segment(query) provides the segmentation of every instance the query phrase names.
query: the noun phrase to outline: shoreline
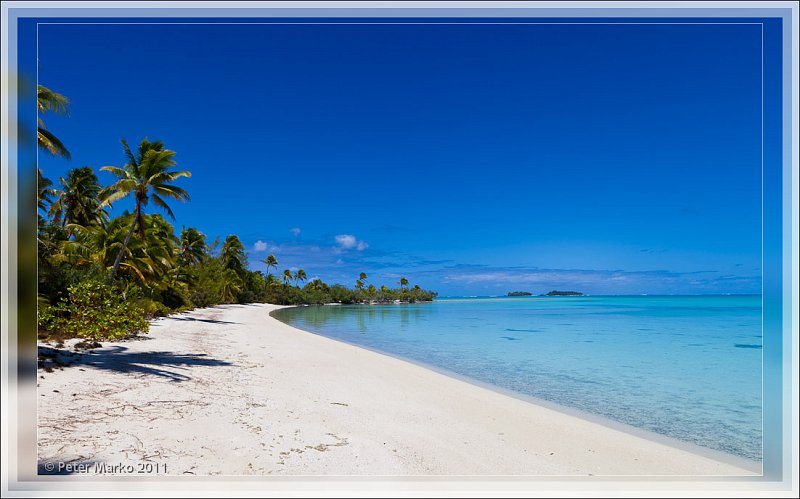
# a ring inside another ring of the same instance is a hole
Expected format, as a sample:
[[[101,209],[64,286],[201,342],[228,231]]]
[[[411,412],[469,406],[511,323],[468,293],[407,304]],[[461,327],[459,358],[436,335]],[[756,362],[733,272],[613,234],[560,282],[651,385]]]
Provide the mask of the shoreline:
[[[361,345],[337,338],[331,338],[324,335],[298,328],[283,322],[273,316],[272,313],[280,309],[298,307],[304,305],[282,305],[269,313],[270,317],[298,331],[335,341],[384,356],[399,360],[456,380],[553,411],[558,412],[609,428],[613,430],[620,431],[661,444],[671,446],[695,454],[748,470],[753,473],[762,474],[762,463],[744,457],[705,447],[635,426],[593,413],[522,393],[460,374],[441,367],[367,346]]]
[[[269,314],[282,306],[256,304],[209,307],[152,321],[151,332],[139,341],[111,342],[92,352],[69,355],[67,346],[59,352],[71,364],[52,374],[39,368],[38,417],[40,466],[61,462],[164,463],[167,475],[224,475],[513,476],[753,476],[761,473],[723,460],[616,428],[532,400],[527,400],[409,361],[289,326]]]

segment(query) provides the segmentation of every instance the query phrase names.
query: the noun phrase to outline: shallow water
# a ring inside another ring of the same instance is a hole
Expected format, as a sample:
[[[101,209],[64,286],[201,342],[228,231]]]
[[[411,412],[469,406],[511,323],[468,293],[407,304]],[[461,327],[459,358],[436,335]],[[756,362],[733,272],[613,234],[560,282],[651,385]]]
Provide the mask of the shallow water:
[[[647,296],[617,297],[540,297],[441,299],[431,303],[396,305],[302,307],[282,309],[272,313],[278,319],[305,330],[441,368],[475,380],[598,415],[695,444],[759,461],[762,455],[762,371],[761,296]]]

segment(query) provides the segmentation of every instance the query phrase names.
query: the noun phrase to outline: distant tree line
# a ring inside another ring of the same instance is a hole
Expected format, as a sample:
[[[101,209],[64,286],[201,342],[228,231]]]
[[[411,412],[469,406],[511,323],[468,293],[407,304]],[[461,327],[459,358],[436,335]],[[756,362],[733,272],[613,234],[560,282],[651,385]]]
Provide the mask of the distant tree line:
[[[329,285],[316,278],[308,282],[305,270],[285,270],[277,276],[269,270],[278,268],[278,260],[273,254],[265,259],[266,273],[249,270],[244,246],[236,235],[209,243],[205,235],[196,228],[184,226],[178,235],[169,221],[176,219],[168,201],[190,201],[189,193],[174,183],[179,179],[192,176],[188,170],[175,170],[175,153],[159,141],[150,142],[145,138],[133,149],[122,139],[123,165],[100,168],[116,176],[116,182],[107,186],[101,185],[94,170],[88,166],[72,169],[55,184],[38,169],[38,321],[40,338],[58,339],[72,337],[99,339],[124,338],[148,330],[148,318],[188,309],[226,303],[264,302],[277,304],[374,303],[429,301],[437,295],[418,286],[410,287],[407,279],[401,278],[396,289],[366,283],[368,277],[362,272],[352,289],[342,285]],[[69,104],[68,98],[39,85],[38,90],[38,145],[44,152],[70,159],[68,148],[44,125],[43,116],[49,112],[66,114]],[[125,197],[134,200],[133,210],[111,218],[109,208]],[[153,205],[166,214],[148,213]]]

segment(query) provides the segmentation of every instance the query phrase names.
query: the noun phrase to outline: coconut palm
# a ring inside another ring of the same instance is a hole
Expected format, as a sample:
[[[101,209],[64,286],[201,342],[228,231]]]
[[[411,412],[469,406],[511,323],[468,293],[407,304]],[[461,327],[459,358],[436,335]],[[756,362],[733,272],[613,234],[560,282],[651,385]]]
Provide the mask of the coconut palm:
[[[361,272],[359,276],[359,280],[364,281],[366,281],[368,275],[363,272]]]
[[[292,280],[293,278],[292,272],[288,269],[286,269],[283,273],[282,278],[284,282],[284,284],[288,284],[288,281]]]
[[[55,193],[52,187],[52,181],[43,176],[41,169],[37,168],[37,205],[39,210],[46,213],[48,203],[51,203],[52,198]]]
[[[51,181],[43,176],[41,169],[37,169],[37,239],[38,257],[41,259],[53,252],[58,244],[60,239],[63,239],[63,231],[58,228],[48,224],[45,215],[48,210],[48,205],[52,202],[52,198],[54,194]]]
[[[306,273],[303,269],[299,269],[295,274],[294,276],[295,284],[296,286],[298,281],[303,282],[307,279],[307,277]]]
[[[130,267],[137,274],[144,284],[153,285],[164,285],[163,277],[170,275],[176,265],[176,258],[180,241],[175,235],[173,226],[162,216],[157,214],[144,217],[144,231],[145,237],[140,240],[135,241],[134,258]]]
[[[273,255],[269,255],[263,260],[262,261],[266,264],[267,272],[268,277],[269,275],[269,269],[272,267],[277,268],[278,262],[275,256]]]
[[[141,220],[144,236],[131,241],[125,248],[125,261],[120,264],[131,276],[135,276],[145,285],[153,284],[174,267],[176,250],[178,241],[173,232],[173,227],[160,215],[144,215]],[[129,212],[104,224],[85,227],[77,224],[68,224],[67,229],[75,235],[74,239],[61,242],[61,253],[58,257],[69,262],[78,267],[89,265],[98,265],[106,268],[112,264],[112,260],[122,247],[126,232],[133,216]]]
[[[237,236],[232,234],[227,237],[222,246],[220,253],[220,258],[224,268],[234,270],[240,278],[244,275],[247,265],[247,260],[243,243]]]
[[[99,195],[101,191],[101,187],[92,167],[86,167],[73,169],[68,172],[66,178],[60,177],[62,189],[53,191],[57,199],[52,203],[49,211],[54,221],[60,221],[61,225],[76,224],[83,226],[101,224],[107,219],[108,215],[106,211],[100,207]]]
[[[399,283],[401,288],[405,288],[407,287],[409,282],[406,278],[402,277],[401,279],[400,277]]]
[[[224,270],[221,276],[220,289],[220,297],[223,302],[227,303],[231,303],[236,301],[243,288],[244,284],[241,278],[234,270],[229,268]]]
[[[75,237],[61,242],[60,253],[53,258],[66,260],[79,267],[89,264],[96,264],[105,268],[113,263],[113,259],[120,250],[127,226],[123,226],[129,219],[131,215],[127,214],[112,220],[107,224],[90,226],[70,225],[66,226]],[[130,259],[130,249],[125,249]]]
[[[175,277],[177,280],[180,276],[181,270],[184,265],[194,265],[198,264],[204,260],[207,254],[208,248],[206,241],[206,236],[194,228],[182,228],[180,246],[178,250],[178,265]]]
[[[50,111],[57,114],[66,115],[68,114],[69,101],[66,97],[51,90],[41,85],[38,85],[37,92],[37,108],[40,115]],[[71,157],[69,152],[59,139],[47,130],[41,117],[42,116],[38,116],[37,141],[39,147],[44,150],[55,156],[60,156],[67,159]]]
[[[134,216],[131,225],[109,275],[109,281],[113,281],[134,231],[138,224],[142,236],[144,229],[142,223],[143,210],[151,199],[174,220],[174,214],[163,197],[173,198],[182,201],[189,201],[189,195],[184,189],[170,184],[181,177],[191,177],[190,171],[169,171],[176,163],[173,159],[175,152],[164,148],[161,141],[150,142],[145,138],[141,142],[136,153],[131,150],[126,141],[122,140],[124,151],[128,161],[123,167],[105,166],[100,170],[108,171],[115,175],[119,180],[109,187],[100,206],[105,207],[131,194],[134,194],[135,204]]]

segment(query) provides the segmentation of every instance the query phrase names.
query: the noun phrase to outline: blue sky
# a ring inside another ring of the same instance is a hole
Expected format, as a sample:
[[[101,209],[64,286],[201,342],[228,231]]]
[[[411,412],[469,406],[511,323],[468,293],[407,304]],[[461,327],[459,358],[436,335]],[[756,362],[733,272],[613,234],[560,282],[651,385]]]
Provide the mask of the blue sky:
[[[45,123],[73,152],[70,162],[40,154],[40,167],[54,181],[69,168],[124,164],[120,141],[161,140],[177,153],[178,166],[193,171],[193,178],[179,181],[193,196],[190,204],[173,203],[177,226],[195,226],[211,238],[236,233],[247,246],[252,269],[265,269],[260,260],[273,252],[283,268],[304,268],[309,276],[351,285],[363,270],[376,285],[396,283],[400,276],[445,295],[492,295],[514,290],[574,289],[595,294],[761,292],[761,32],[755,25],[39,25],[39,82],[71,98],[70,117],[45,116]],[[111,183],[111,175],[100,173],[102,183]]]

